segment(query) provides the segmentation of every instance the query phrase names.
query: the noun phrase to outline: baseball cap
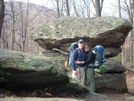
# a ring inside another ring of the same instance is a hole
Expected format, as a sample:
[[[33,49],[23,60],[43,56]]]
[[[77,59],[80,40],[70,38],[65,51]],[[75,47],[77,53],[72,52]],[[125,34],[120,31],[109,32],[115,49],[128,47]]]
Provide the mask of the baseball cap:
[[[78,44],[82,42],[84,42],[84,40],[83,39],[79,39]]]

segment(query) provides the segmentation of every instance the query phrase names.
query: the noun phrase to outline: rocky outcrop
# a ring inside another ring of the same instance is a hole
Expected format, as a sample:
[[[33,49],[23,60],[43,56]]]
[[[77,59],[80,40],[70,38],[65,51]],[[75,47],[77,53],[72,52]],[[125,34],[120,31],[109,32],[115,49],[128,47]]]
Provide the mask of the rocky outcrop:
[[[15,51],[8,50],[4,49],[0,49],[0,83],[1,87],[2,87],[13,90],[16,89],[32,89],[49,87],[53,88],[64,87],[64,90],[67,86],[67,90],[69,89],[74,92],[74,91],[78,93],[78,92],[87,91],[85,88],[85,87],[78,85],[77,82],[70,78],[71,76],[70,72],[64,67],[64,65],[65,59],[61,57],[55,56],[57,57],[48,57],[40,55]],[[127,91],[127,88],[125,78],[125,74],[122,73],[122,72],[126,71],[125,70],[122,65],[121,66],[118,62],[111,60],[106,60],[108,61],[104,64],[105,68],[104,72],[97,74],[95,80],[96,78],[96,90],[103,90],[104,88],[109,89],[114,89],[118,91],[125,92]],[[121,73],[121,76],[120,74],[112,73],[114,71],[116,71]],[[110,73],[110,72],[113,74],[103,74],[106,73]],[[115,84],[115,87],[110,85],[112,85]],[[71,87],[73,88],[68,88]]]
[[[121,63],[121,62],[111,59],[107,59],[107,62],[102,65],[106,68],[104,68],[103,72],[99,71],[96,72],[103,73],[122,73],[126,71],[126,69]]]
[[[111,59],[107,59],[107,62],[103,64],[104,69],[105,70],[101,71],[98,69],[95,70],[96,72],[95,78],[96,82],[96,89],[99,91],[103,91],[108,89],[117,91],[122,92],[126,92],[128,91],[126,81],[126,74],[124,73],[126,70],[124,66],[118,61]]]
[[[42,53],[38,55],[36,54],[25,53],[21,52],[13,51],[2,49],[0,49],[0,83],[1,87],[5,87],[9,89],[23,89],[41,88],[48,87],[57,88],[63,86],[64,90],[69,88],[73,91],[78,92],[87,91],[87,89],[79,84],[71,78],[70,72],[64,67],[64,63],[68,56],[64,56],[57,52],[68,52],[68,49],[71,43],[76,41],[80,38],[84,39],[86,43],[91,44],[91,48],[98,44],[105,46],[105,57],[113,57],[121,52],[121,45],[123,44],[128,33],[132,29],[132,25],[126,20],[114,17],[103,17],[87,19],[88,18],[68,17],[64,17],[52,22],[50,22],[40,26],[32,28],[30,34],[31,32],[31,38],[35,41],[42,47],[46,50],[49,50]],[[127,92],[127,88],[126,84],[125,75],[124,73],[125,69],[121,64],[121,63],[113,60],[107,59],[107,62],[103,66],[105,67],[103,72],[97,70],[95,79],[96,81],[96,91],[100,91],[106,89],[113,89],[117,91],[123,92]],[[54,52],[50,50],[56,50]]]
[[[121,51],[121,50],[120,46],[124,43],[125,39],[128,34],[128,32],[132,29],[132,25],[126,20],[120,18],[114,17],[107,17],[89,18],[70,17],[63,17],[61,18],[56,20],[52,22],[46,23],[40,26],[35,26],[37,27],[32,28],[30,34],[32,39],[37,42],[40,46],[47,50],[51,50],[54,48],[55,48],[68,52],[68,49],[71,43],[76,41],[80,38],[84,39],[86,43],[91,44],[91,47],[95,47],[94,46],[99,44],[104,46],[105,48],[105,56],[108,57],[113,57],[120,53]]]
[[[119,92],[127,92],[128,91],[126,81],[126,75],[123,73],[115,73],[109,74],[111,73],[108,73],[104,74],[98,74],[95,79],[96,83],[96,91],[97,91],[101,92],[99,91],[111,90]]]
[[[0,49],[0,82],[1,88],[4,88],[12,90],[29,89],[49,88],[57,89],[62,87],[67,90],[72,88],[68,88],[68,85],[74,85],[76,86],[71,89],[77,92],[87,91],[85,87],[78,85],[75,81],[70,78],[70,74],[67,69],[63,67],[63,66],[56,62],[59,59],[49,58],[51,57],[41,56],[36,54],[26,53],[15,51],[8,50],[4,49]],[[73,81],[74,83],[70,82]]]
[[[26,53],[8,50],[4,49],[0,49],[0,82],[1,88],[4,88],[12,90],[29,89],[39,89],[52,88],[53,90],[58,89],[63,89],[67,92],[69,89],[73,91],[79,93],[84,91],[85,93],[88,91],[85,87],[78,84],[77,83],[74,79],[73,81],[71,77],[70,79],[70,74],[66,68],[65,68],[57,62],[58,60],[59,59],[44,56],[40,56],[36,54]]]
[[[12,88],[16,87],[16,89],[19,88],[23,87],[26,88],[30,87],[33,88],[44,86],[49,84],[50,85],[54,85],[62,83],[67,83],[69,80],[68,76],[66,74],[65,70],[59,65],[51,58],[43,56],[37,56],[36,54],[32,54],[20,52],[7,50],[3,49],[0,49],[0,81],[1,85],[5,86],[8,85],[7,87],[13,86]]]

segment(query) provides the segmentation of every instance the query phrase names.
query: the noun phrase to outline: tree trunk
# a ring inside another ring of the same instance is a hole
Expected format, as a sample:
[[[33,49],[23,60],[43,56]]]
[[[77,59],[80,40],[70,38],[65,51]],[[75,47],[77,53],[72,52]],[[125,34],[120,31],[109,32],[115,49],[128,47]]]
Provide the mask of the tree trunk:
[[[118,0],[118,8],[119,16],[121,19],[121,11],[120,0]]]
[[[67,16],[70,16],[69,4],[68,0],[66,0],[66,4],[67,12]]]
[[[28,0],[27,5],[26,15],[25,22],[23,23],[25,23],[24,27],[24,31],[23,36],[24,37],[23,40],[23,53],[26,49],[25,50],[26,44],[26,43],[28,31],[28,23],[29,25],[28,20],[30,7],[29,0]],[[27,43],[28,45],[28,40]]]
[[[97,17],[101,16],[101,12],[103,7],[103,2],[104,0],[95,0],[95,3],[94,0],[92,0],[92,2],[96,12],[96,17]],[[101,1],[101,3],[99,2]]]
[[[60,13],[59,4],[59,0],[56,1],[57,5],[57,11],[58,19],[60,17]]]
[[[73,2],[73,7],[75,15],[79,17],[79,14],[76,7],[75,2],[74,0]]]
[[[131,34],[130,38],[131,38],[130,42],[131,40],[130,45],[131,45],[130,48],[131,48],[130,51],[130,61],[132,64],[133,60],[133,37],[134,35],[133,34],[134,30],[131,30],[130,34]],[[131,0],[130,4],[131,10],[131,20],[132,18],[131,22],[133,25],[134,27],[134,0]]]
[[[125,47],[124,49],[125,44],[125,42],[122,46],[121,59],[122,64],[125,65]],[[118,10],[119,18],[121,18],[121,11],[120,0],[118,0]]]
[[[14,47],[15,43],[15,23],[16,25],[15,15],[14,2],[14,0],[12,1],[10,1],[11,7],[11,11],[12,23],[12,27],[11,31],[12,35],[11,34],[12,40],[12,50],[14,50],[15,46]]]
[[[95,0],[95,4],[96,16],[97,17],[101,16],[101,12],[100,5],[100,0]]]
[[[4,5],[4,1],[2,0],[0,0],[0,38],[1,36],[2,26],[4,18],[4,7],[5,9]]]

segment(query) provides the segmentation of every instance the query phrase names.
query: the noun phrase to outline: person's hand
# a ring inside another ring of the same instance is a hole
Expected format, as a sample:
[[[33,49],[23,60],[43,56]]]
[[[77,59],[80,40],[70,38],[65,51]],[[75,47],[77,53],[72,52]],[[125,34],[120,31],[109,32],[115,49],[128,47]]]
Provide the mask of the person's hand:
[[[73,73],[76,77],[77,74],[77,71],[73,71]]]
[[[76,60],[78,61],[75,61],[76,64],[80,64],[80,61]]]
[[[77,74],[77,73],[78,72],[73,70],[72,75],[73,78],[76,78]]]

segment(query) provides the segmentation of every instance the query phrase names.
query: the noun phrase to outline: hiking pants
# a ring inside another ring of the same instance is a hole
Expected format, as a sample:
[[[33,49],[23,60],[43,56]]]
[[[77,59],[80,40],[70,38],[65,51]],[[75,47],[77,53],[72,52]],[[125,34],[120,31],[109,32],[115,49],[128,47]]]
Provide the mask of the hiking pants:
[[[75,79],[79,82],[77,83],[81,83],[79,84],[84,85],[85,81],[85,67],[78,67],[76,68],[77,74],[77,76],[73,78]]]
[[[89,91],[90,92],[95,92],[95,79],[94,74],[95,76],[94,71],[94,69],[92,68],[87,68],[86,71],[86,84],[87,88]]]

